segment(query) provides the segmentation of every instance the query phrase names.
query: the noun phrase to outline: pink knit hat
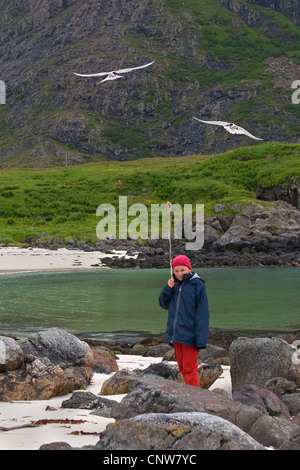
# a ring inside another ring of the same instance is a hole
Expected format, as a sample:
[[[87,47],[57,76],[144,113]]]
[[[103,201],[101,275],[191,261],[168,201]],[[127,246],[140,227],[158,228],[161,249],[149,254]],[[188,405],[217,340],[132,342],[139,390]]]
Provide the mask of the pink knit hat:
[[[185,266],[189,268],[191,271],[192,267],[192,266],[188,257],[184,255],[177,255],[173,260],[172,264],[172,268],[176,267],[177,266]]]

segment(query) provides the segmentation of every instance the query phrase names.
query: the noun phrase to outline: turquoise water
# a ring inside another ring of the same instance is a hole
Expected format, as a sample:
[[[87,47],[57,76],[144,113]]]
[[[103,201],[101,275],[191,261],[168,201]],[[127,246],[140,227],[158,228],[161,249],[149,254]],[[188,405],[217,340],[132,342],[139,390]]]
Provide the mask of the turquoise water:
[[[158,304],[158,297],[169,276],[169,270],[122,270],[79,271],[5,274],[0,276],[0,332],[22,337],[45,328],[56,327],[65,329],[72,333],[148,332],[156,334],[164,332],[167,314]],[[196,271],[205,281],[209,302],[211,326],[232,330],[277,331],[288,331],[300,329],[300,311],[299,276],[300,272],[299,268],[207,268]]]

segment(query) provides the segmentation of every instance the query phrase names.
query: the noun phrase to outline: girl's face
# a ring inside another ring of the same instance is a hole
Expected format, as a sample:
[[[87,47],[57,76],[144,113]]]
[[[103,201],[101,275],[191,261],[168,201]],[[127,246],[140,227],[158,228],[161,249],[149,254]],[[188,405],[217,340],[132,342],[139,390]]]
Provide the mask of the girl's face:
[[[174,269],[174,273],[176,277],[179,281],[182,281],[184,274],[190,273],[190,269],[188,267],[184,266],[176,266]]]

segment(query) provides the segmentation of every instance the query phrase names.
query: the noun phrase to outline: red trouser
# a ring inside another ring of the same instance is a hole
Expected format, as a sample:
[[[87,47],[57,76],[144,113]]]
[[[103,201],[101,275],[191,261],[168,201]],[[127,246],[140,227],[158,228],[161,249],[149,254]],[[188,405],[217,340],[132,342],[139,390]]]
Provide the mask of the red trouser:
[[[186,384],[195,386],[200,387],[198,372],[198,365],[197,361],[199,352],[198,350],[192,347],[179,343],[174,343],[175,353],[177,363],[180,371],[184,378]]]

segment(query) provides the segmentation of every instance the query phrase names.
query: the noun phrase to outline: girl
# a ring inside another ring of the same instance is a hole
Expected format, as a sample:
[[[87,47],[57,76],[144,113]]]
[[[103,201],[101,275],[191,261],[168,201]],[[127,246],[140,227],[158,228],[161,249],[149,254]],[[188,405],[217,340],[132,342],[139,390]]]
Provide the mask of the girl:
[[[183,376],[186,384],[200,387],[199,381],[197,360],[200,349],[206,348],[209,324],[209,315],[207,297],[204,282],[196,273],[192,273],[192,267],[189,258],[184,255],[179,255],[173,259],[172,266],[174,274],[162,291],[159,297],[159,302],[161,307],[168,310],[168,317],[166,331],[166,341],[174,346],[176,359],[179,369]]]

